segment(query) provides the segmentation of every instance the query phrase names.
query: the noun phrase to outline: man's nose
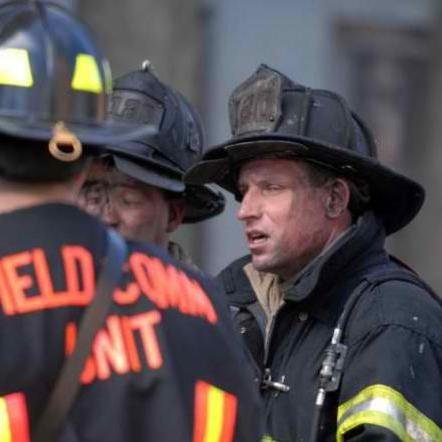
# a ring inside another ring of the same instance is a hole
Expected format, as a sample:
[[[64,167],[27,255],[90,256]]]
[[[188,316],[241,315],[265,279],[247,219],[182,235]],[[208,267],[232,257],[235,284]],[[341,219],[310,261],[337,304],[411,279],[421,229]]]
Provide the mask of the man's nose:
[[[237,215],[238,220],[243,221],[247,221],[248,219],[255,218],[259,217],[260,211],[260,205],[259,200],[255,194],[251,191],[247,191],[243,196],[240,206],[238,210]]]
[[[112,202],[110,198],[105,202],[101,215],[101,220],[107,225],[113,228],[117,229],[119,224],[119,219],[118,212],[115,206]]]

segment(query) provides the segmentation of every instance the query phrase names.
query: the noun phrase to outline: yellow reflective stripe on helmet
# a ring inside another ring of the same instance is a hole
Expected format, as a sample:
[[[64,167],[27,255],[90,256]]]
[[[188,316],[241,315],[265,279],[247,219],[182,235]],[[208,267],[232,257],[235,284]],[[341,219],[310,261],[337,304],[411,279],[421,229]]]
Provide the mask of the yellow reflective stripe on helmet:
[[[96,93],[101,93],[103,90],[103,84],[99,69],[95,58],[89,54],[78,54],[76,58],[73,78],[71,84],[72,89],[80,91]]]
[[[0,50],[0,85],[5,85],[21,87],[33,87],[33,78],[28,51],[24,49],[14,48],[5,48]]]
[[[347,432],[360,425],[368,424],[380,426],[390,430],[402,441],[442,441],[442,432],[441,428],[417,409],[409,402],[405,398],[402,394],[390,387],[383,385],[374,385],[364,389],[351,399],[338,407],[337,441],[340,442],[344,440],[344,436]]]

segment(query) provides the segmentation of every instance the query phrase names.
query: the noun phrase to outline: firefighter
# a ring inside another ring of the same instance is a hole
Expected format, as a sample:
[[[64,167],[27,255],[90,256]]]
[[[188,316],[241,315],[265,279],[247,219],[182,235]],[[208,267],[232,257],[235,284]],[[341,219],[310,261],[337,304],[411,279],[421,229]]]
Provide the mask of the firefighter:
[[[418,276],[385,251],[385,238],[406,226],[419,211],[424,200],[424,191],[419,184],[381,164],[376,156],[376,146],[370,131],[340,96],[330,91],[307,88],[268,66],[262,64],[253,75],[235,89],[228,101],[233,138],[207,152],[200,163],[190,169],[185,179],[192,183],[214,182],[233,193],[240,202],[237,217],[243,223],[250,254],[229,265],[219,276],[229,299],[233,316],[245,341],[264,398],[269,441],[353,441],[442,440],[442,342],[441,338],[442,314],[441,301]]]
[[[224,199],[221,193],[215,192],[206,185],[183,185],[182,175],[197,159],[203,152],[204,135],[200,118],[196,111],[181,94],[161,82],[154,73],[149,61],[144,61],[141,69],[129,73],[115,80],[109,115],[115,120],[143,124],[153,124],[157,130],[157,134],[147,136],[142,139],[112,145],[112,155],[96,160],[80,193],[79,205],[91,214],[100,216],[103,222],[116,229],[123,235],[131,239],[151,242],[167,249],[172,256],[192,266],[192,260],[180,245],[170,240],[170,235],[183,223],[193,223],[207,219],[221,213],[224,207]]]
[[[242,362],[221,298],[209,280],[179,265],[154,246],[125,241],[95,218],[82,211],[73,204],[84,179],[91,155],[107,152],[103,146],[135,139],[154,132],[154,128],[113,121],[106,117],[106,105],[111,84],[108,67],[86,28],[62,8],[45,1],[12,1],[0,6],[0,276],[0,440],[9,442],[86,441],[126,442],[131,441],[257,441],[260,432],[255,420],[259,409],[252,387],[238,367]]]

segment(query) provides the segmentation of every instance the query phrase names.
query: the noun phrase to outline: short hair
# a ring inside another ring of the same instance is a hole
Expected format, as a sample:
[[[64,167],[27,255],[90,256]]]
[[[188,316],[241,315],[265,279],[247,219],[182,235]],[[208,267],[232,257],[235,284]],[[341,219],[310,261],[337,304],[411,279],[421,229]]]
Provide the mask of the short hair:
[[[341,178],[347,182],[350,190],[350,199],[348,207],[353,219],[353,221],[371,207],[371,201],[369,185],[365,180],[353,177],[349,178],[340,174],[333,168],[310,159],[306,159],[294,154],[290,154],[286,152],[272,152],[260,156],[259,159],[285,159],[300,162],[304,165],[309,183],[313,187],[322,187],[328,182],[334,179]],[[239,201],[241,198],[236,185],[241,167],[248,161],[246,160],[239,162],[236,166],[234,177],[235,175],[234,187],[236,190],[236,197]]]
[[[356,218],[370,208],[370,193],[368,183],[365,181],[360,179],[348,178],[339,174],[331,168],[308,161],[304,161],[303,164],[305,165],[309,184],[315,187],[322,187],[328,182],[335,179],[340,178],[344,179],[347,183],[350,190],[350,199],[348,208],[354,218]]]
[[[30,140],[22,138],[17,138],[2,134],[0,136],[0,179],[13,182],[32,183],[49,183],[64,182],[68,181],[77,175],[82,171],[86,164],[88,156],[83,154],[79,159],[71,162],[63,162],[53,157],[50,153],[48,147],[48,141],[44,141]]]

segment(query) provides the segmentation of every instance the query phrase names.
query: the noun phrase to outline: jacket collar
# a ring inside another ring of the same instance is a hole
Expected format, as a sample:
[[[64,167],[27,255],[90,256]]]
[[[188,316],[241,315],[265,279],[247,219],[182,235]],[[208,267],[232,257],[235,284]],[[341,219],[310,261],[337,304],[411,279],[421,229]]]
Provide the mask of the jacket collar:
[[[170,256],[183,263],[195,270],[199,270],[195,263],[192,260],[192,259],[189,254],[185,251],[181,245],[175,242],[171,241],[169,241],[168,246],[168,252]]]
[[[388,256],[384,250],[385,232],[380,221],[369,211],[357,220],[354,225],[330,247],[316,258],[288,284],[284,284],[282,288],[285,301],[297,304],[298,309],[303,309],[319,319],[327,322],[335,322],[338,318],[340,312],[348,297],[362,279],[368,268],[388,262]]]
[[[244,266],[251,261],[251,255],[246,255],[236,260],[230,264],[218,275],[217,279],[221,281],[224,290],[229,299],[229,303],[239,306],[243,306],[257,302],[257,299],[255,293],[247,276],[244,271]]]

